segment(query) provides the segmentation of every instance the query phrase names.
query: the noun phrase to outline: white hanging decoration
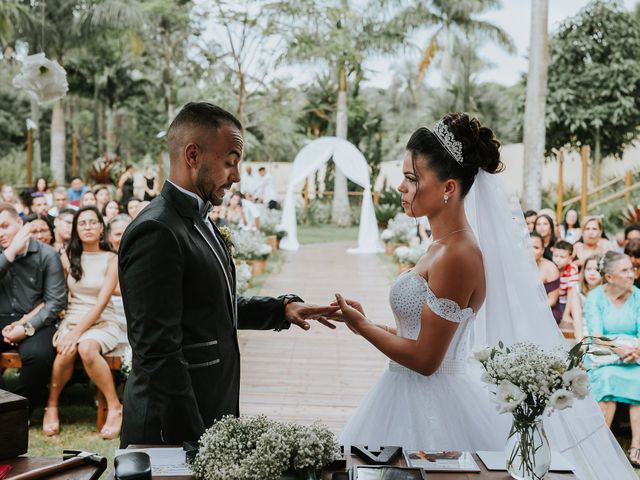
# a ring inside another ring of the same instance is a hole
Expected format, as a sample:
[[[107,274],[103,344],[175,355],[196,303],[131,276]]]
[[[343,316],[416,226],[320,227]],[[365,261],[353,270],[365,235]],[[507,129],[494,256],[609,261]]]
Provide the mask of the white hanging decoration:
[[[15,88],[23,89],[40,104],[56,100],[63,97],[68,90],[68,85],[64,68],[57,61],[47,59],[44,53],[39,53],[26,57],[22,66],[21,72],[14,78],[12,83]]]

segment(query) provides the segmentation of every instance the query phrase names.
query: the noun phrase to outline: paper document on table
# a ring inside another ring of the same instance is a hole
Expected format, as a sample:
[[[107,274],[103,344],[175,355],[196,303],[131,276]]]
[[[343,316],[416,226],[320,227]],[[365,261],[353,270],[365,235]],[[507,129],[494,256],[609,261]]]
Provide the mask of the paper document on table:
[[[135,452],[143,452],[149,454],[152,470],[153,477],[172,476],[189,476],[194,474],[186,462],[185,451],[181,448],[143,448],[141,449],[117,449],[115,453],[116,458],[120,454]]]

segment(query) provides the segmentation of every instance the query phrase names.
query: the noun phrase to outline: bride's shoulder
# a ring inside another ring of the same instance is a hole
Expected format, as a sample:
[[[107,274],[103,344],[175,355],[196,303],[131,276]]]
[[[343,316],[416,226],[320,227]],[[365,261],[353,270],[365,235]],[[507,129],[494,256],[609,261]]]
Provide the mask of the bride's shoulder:
[[[439,287],[447,292],[451,290],[474,292],[484,281],[484,268],[482,254],[477,244],[470,241],[462,241],[448,245],[435,254],[429,263],[427,273],[430,285]]]

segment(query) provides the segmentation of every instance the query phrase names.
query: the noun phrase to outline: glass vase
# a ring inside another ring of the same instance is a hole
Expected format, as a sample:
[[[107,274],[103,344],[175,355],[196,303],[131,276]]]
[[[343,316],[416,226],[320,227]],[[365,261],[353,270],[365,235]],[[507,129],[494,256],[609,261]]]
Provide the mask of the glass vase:
[[[505,452],[507,470],[511,477],[518,480],[541,480],[550,469],[551,453],[548,440],[543,426],[542,417],[537,417],[534,421],[521,420],[514,416],[510,433],[506,443]]]
[[[321,478],[321,475],[315,469],[311,468],[305,468],[307,469],[297,470],[290,469],[286,471],[281,475],[279,480],[317,480]]]

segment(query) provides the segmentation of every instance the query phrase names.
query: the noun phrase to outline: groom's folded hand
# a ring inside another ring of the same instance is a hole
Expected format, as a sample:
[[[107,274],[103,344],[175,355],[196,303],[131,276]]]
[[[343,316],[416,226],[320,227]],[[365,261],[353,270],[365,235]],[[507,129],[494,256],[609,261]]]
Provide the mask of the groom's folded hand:
[[[337,311],[339,307],[333,306],[322,306],[311,304],[307,304],[299,302],[291,302],[285,306],[285,316],[288,321],[306,330],[310,329],[310,326],[307,320],[315,320],[329,328],[334,329],[337,327],[327,320],[327,316],[331,315]]]

